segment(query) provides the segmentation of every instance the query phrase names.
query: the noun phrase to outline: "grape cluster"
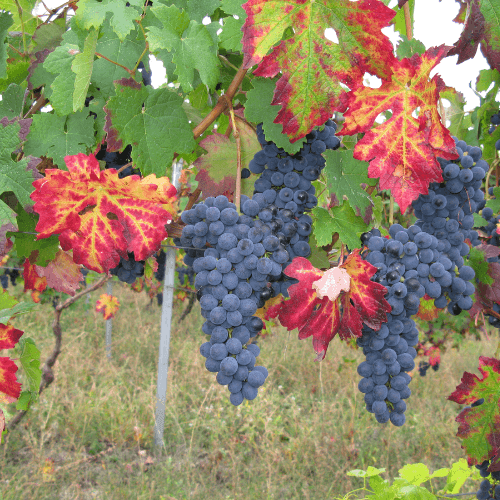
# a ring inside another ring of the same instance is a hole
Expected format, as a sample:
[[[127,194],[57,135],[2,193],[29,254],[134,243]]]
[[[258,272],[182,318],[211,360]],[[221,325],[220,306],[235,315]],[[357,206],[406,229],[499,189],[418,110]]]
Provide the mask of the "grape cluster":
[[[164,280],[165,274],[166,252],[162,249],[161,248],[159,252],[156,256],[156,260],[158,264],[158,268],[157,269],[154,273],[156,279],[160,282]]]
[[[475,466],[480,472],[481,477],[486,478],[481,483],[479,489],[476,494],[477,500],[500,500],[500,485],[498,482],[500,481],[500,471],[487,472],[490,465],[490,460],[485,460],[484,462]],[[484,402],[484,398],[480,399],[466,408],[478,406]],[[489,479],[490,473],[492,481],[496,482],[498,484],[493,485]]]
[[[128,260],[121,257],[118,266],[110,270],[110,274],[117,276],[119,280],[128,284],[133,284],[138,276],[144,276],[144,261],[136,261],[133,252],[128,252]]]
[[[439,242],[438,250],[442,252],[444,273],[440,266],[433,266],[438,272],[430,275],[441,285],[441,292],[438,296],[427,294],[436,299],[434,303],[437,308],[448,307],[448,311],[455,315],[464,310],[469,310],[473,304],[471,297],[476,289],[472,281],[475,277],[474,271],[468,266],[464,266],[464,258],[469,252],[469,247],[465,241],[468,237],[474,247],[480,243],[478,232],[472,229],[474,225],[473,213],[478,213],[484,206],[485,202],[482,188],[482,181],[489,169],[488,163],[481,159],[482,151],[479,147],[472,147],[454,137],[459,158],[452,161],[437,158],[443,170],[443,183],[430,183],[428,194],[419,196],[412,204],[416,215],[419,219],[415,224],[424,231],[436,237]]]
[[[271,141],[266,140],[261,123],[257,127],[258,139],[263,149],[257,152],[249,165],[250,172],[260,175],[253,186],[255,190],[253,199],[257,201],[258,207],[250,208],[249,215],[253,217],[257,216],[260,222],[270,227],[288,254],[288,261],[283,263],[283,270],[289,265],[295,256],[308,257],[312,251],[308,242],[312,227],[312,220],[307,213],[317,205],[317,200],[312,182],[318,179],[326,161],[321,154],[327,149],[337,149],[340,145],[340,140],[335,135],[337,124],[329,119],[322,130],[316,129],[306,136],[307,141],[298,153],[290,155]],[[281,293],[284,297],[288,297],[287,290],[291,283],[283,276],[273,282],[273,296]],[[247,202],[248,197],[242,197],[243,203]]]
[[[234,204],[229,202],[225,196],[211,197],[182,213],[181,218],[186,225],[182,231],[181,246],[205,249],[203,257],[196,258],[192,264],[196,275],[195,286],[205,322],[202,329],[205,334],[210,335],[210,340],[201,346],[200,353],[207,358],[204,366],[211,372],[217,372],[217,381],[222,385],[228,385],[231,404],[240,405],[244,399],[252,400],[257,396],[259,387],[266,381],[267,369],[255,365],[260,349],[254,344],[249,344],[250,338],[256,336],[263,326],[262,320],[254,315],[270,292],[270,277],[280,277],[282,273],[282,264],[288,261],[288,254],[270,228],[260,220],[253,219],[266,204],[261,194],[255,193],[252,199],[241,200],[243,215],[239,215]]]
[[[393,425],[402,426],[405,422],[406,399],[412,394],[408,386],[411,378],[408,372],[414,369],[417,352],[414,346],[418,345],[419,335],[414,322],[410,317],[418,312],[421,298],[426,294],[439,296],[441,286],[433,277],[436,267],[452,267],[442,258],[437,239],[424,231],[418,226],[414,225],[406,229],[397,223],[389,228],[390,238],[383,238],[377,228],[361,236],[362,243],[370,251],[363,257],[378,269],[371,281],[380,283],[387,288],[386,298],[391,307],[391,311],[387,316],[387,323],[382,325],[379,331],[375,331],[364,324],[361,337],[357,339],[358,346],[362,347],[366,358],[358,367],[358,374],[363,377],[357,386],[365,395],[366,410],[375,414],[378,423],[385,423],[390,420]]]
[[[489,134],[491,135],[496,129],[496,128],[500,123],[500,112],[493,114],[490,119],[491,125],[488,131]]]
[[[3,288],[6,289],[8,285],[8,279],[10,276],[10,281],[13,287],[14,286],[16,285],[16,281],[20,274],[18,269],[7,269],[4,271],[4,275],[0,276],[0,282]]]
[[[422,377],[426,376],[427,370],[431,367],[430,363],[429,363],[425,361],[420,361],[419,364],[419,373]],[[435,363],[437,364],[431,366],[434,371],[438,371],[439,369],[439,363]]]

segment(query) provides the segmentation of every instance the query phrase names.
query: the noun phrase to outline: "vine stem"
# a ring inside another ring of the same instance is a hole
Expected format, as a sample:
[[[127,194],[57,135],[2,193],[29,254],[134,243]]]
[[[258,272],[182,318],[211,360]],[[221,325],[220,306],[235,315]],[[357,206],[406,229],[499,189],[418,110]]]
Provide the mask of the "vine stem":
[[[231,127],[232,125],[233,134],[236,140],[237,148],[237,168],[236,181],[235,202],[236,208],[239,213],[241,193],[241,140],[239,132],[237,128],[236,123],[233,107],[231,101],[224,95],[228,102],[227,103],[229,108]]]
[[[112,60],[101,54],[97,52],[95,52],[95,55],[100,58],[107,60],[107,61],[120,67],[126,71],[133,77],[135,74],[135,70],[130,70],[126,67],[117,62]]]
[[[60,320],[61,312],[83,296],[101,287],[111,278],[111,275],[106,275],[92,285],[81,292],[76,294],[60,304],[56,306],[54,314],[54,320],[52,326],[55,338],[55,344],[52,352],[42,368],[42,377],[39,388],[39,396],[55,379],[52,369],[61,351],[62,337],[62,332],[60,324]],[[16,427],[28,410],[21,410],[7,423],[7,429],[10,431]]]
[[[406,29],[407,37],[410,41],[413,37],[412,28],[411,15],[410,11],[409,2],[404,3],[404,13]]]
[[[23,17],[23,11],[21,5],[20,5],[18,0],[14,0],[17,6],[22,28],[22,34],[23,44],[24,54],[27,54],[26,40],[24,24]]]
[[[390,226],[392,226],[394,221],[394,198],[391,193],[390,198],[389,205],[390,209],[389,214],[389,222]]]

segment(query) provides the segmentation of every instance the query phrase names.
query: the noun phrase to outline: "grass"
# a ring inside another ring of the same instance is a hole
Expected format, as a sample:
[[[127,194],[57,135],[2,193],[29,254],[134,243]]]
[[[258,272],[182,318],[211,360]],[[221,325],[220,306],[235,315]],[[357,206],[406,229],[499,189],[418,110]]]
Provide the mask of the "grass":
[[[84,298],[62,313],[63,349],[54,368],[55,380],[1,447],[0,498],[9,499],[156,499],[160,500],[285,499],[325,500],[339,498],[364,484],[361,479],[346,476],[346,471],[373,466],[386,468],[383,478],[392,480],[404,464],[422,462],[432,470],[447,467],[465,455],[456,436],[458,405],[447,400],[465,371],[477,373],[478,355],[493,355],[499,335],[478,342],[468,338],[459,350],[450,350],[443,356],[440,370],[421,378],[416,369],[404,427],[382,426],[364,409],[363,396],[357,389],[359,378],[355,370],[363,355],[335,338],[323,363],[315,363],[311,340],[299,341],[296,333],[275,327],[267,338],[260,340],[260,364],[269,368],[269,376],[257,399],[234,408],[229,402],[227,388],[218,385],[212,373],[207,372],[198,349],[203,340],[198,303],[182,323],[178,323],[185,304],[176,304],[174,312],[164,433],[164,453],[154,453],[153,441],[160,320],[160,309],[145,296],[115,284],[114,292],[122,306],[113,323],[111,360],[107,360],[104,342],[105,324],[101,314],[92,309],[86,315]],[[53,348],[52,326],[53,310],[49,302],[14,320],[12,324],[36,340],[43,362]],[[105,292],[103,288],[91,294],[91,305]],[[475,484],[467,484],[462,491],[473,491]],[[433,483],[439,489],[445,483],[440,478]],[[362,492],[352,498],[363,498]]]

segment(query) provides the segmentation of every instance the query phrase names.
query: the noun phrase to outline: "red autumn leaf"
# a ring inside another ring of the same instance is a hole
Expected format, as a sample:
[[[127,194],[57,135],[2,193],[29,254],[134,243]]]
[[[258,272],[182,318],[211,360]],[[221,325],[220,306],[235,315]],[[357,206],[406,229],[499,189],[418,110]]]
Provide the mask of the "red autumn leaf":
[[[60,292],[66,293],[69,295],[74,296],[76,290],[80,287],[80,282],[85,278],[80,271],[80,266],[74,263],[72,256],[66,252],[59,250],[56,255],[55,259],[49,263],[46,267],[35,265],[36,274],[41,278],[46,278],[46,286]]]
[[[448,399],[459,404],[470,404],[484,397],[484,403],[479,406],[463,410],[455,419],[459,424],[457,436],[463,440],[462,447],[467,453],[469,466],[488,460],[493,460],[489,470],[500,470],[500,361],[489,357],[479,356],[479,368],[482,378],[465,371],[460,383]]]
[[[491,68],[496,69],[500,72],[500,33],[498,29],[498,11],[496,6],[491,2],[481,2],[477,0],[473,0],[461,5],[461,10],[454,21],[458,23],[463,23],[465,19],[465,26],[460,38],[454,45],[448,55],[459,55],[457,65],[476,56],[477,49],[480,45],[482,53],[487,60]]]
[[[165,176],[158,179],[153,173],[141,180],[139,176],[134,175],[119,179],[116,169],[100,170],[99,163],[93,155],[88,156],[81,154],[64,157],[69,172],[53,169],[45,170],[46,177],[33,182],[35,190],[30,196],[35,202],[33,210],[41,215],[36,229],[39,233],[37,239],[45,238],[58,233],[61,246],[65,251],[73,248],[73,261],[101,274],[118,265],[121,256],[127,258],[127,252],[134,252],[136,260],[144,260],[159,248],[161,241],[167,237],[165,227],[173,218],[176,189]]]
[[[18,367],[10,358],[6,357],[0,357],[0,393],[3,393],[13,398],[18,399],[21,391],[21,384],[17,380],[16,374]],[[5,326],[5,325],[0,324],[0,327]]]
[[[24,332],[20,330],[13,327],[12,325],[8,324],[7,325],[0,323],[0,350],[6,349],[10,349],[14,348],[15,344],[17,344],[20,338]]]
[[[38,294],[32,295],[33,300],[38,303],[40,301],[39,294],[45,290],[47,286],[47,277],[40,277],[37,272],[37,265],[32,265],[28,259],[26,259],[23,265],[24,269],[23,273],[24,285],[24,291],[31,290],[38,292]]]
[[[112,319],[118,311],[120,304],[119,300],[115,297],[111,295],[106,294],[102,294],[99,299],[96,303],[96,312],[102,312],[105,320]]]
[[[281,73],[275,89],[272,105],[282,105],[275,122],[283,125],[283,132],[294,142],[309,133],[315,125],[321,125],[336,111],[344,111],[346,94],[340,85],[340,81],[350,87],[355,80],[361,81],[365,71],[383,78],[390,78],[390,66],[396,61],[390,39],[380,31],[388,26],[396,12],[377,0],[361,0],[357,2],[346,0],[318,0],[314,2],[303,0],[250,0],[242,6],[248,15],[242,29],[243,35],[244,69],[259,64],[253,75],[271,78]],[[340,42],[336,43],[325,38],[325,29],[334,29]],[[294,33],[286,40],[281,41],[282,35],[287,28],[293,28]]]
[[[314,268],[308,260],[297,256],[287,268],[285,274],[300,281],[289,287],[288,291],[291,299],[283,302],[279,314],[280,323],[290,331],[297,327],[299,331],[299,339],[303,339],[313,335],[313,348],[318,355],[317,360],[324,359],[329,343],[337,333],[343,341],[360,336],[363,323],[376,330],[387,320],[386,313],[392,309],[384,297],[387,288],[369,280],[376,273],[376,268],[362,259],[359,254],[359,249],[355,249],[340,267],[346,270],[350,277],[350,289],[332,301],[325,295],[321,300],[313,287],[313,283],[320,280],[324,273],[320,270]],[[343,314],[339,312],[342,304]]]
[[[394,63],[392,76],[383,79],[381,87],[376,89],[365,87],[359,81],[349,94],[348,110],[344,115],[345,123],[338,135],[351,135],[365,131],[364,137],[354,147],[354,158],[369,162],[368,173],[369,178],[379,178],[380,189],[389,189],[403,212],[421,194],[427,194],[429,183],[442,181],[442,169],[436,158],[455,159],[457,155],[454,142],[448,130],[442,125],[437,108],[440,91],[445,89],[445,84],[438,74],[429,81],[429,74],[447,53],[449,47],[442,46],[429,49],[421,56],[417,54]],[[373,123],[379,114],[392,109],[392,117],[372,130]],[[419,107],[419,115],[417,119],[411,115]]]

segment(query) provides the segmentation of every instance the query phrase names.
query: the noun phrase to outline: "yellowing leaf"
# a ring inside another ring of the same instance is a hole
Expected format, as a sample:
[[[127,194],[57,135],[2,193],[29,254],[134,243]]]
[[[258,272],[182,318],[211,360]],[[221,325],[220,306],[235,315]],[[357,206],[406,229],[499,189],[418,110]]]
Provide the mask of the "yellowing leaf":
[[[111,295],[106,294],[102,294],[99,299],[96,303],[96,312],[102,312],[105,320],[112,319],[118,311],[120,304],[117,298]]]

